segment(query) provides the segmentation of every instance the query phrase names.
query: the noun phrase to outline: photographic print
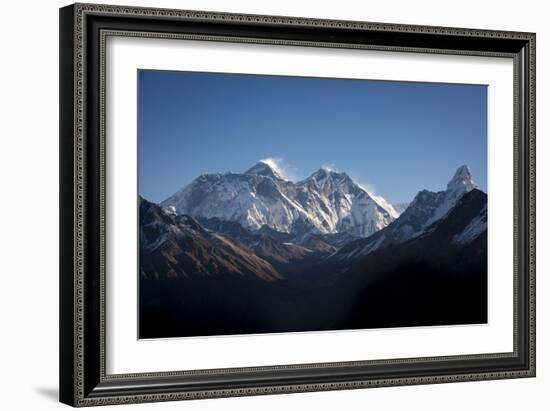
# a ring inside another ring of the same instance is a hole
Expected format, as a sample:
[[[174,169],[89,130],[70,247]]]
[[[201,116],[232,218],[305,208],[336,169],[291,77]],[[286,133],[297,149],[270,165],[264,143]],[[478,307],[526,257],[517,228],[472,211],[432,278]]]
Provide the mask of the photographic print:
[[[138,70],[139,228],[139,339],[237,334],[294,332],[487,323],[487,85],[480,85],[194,72]]]

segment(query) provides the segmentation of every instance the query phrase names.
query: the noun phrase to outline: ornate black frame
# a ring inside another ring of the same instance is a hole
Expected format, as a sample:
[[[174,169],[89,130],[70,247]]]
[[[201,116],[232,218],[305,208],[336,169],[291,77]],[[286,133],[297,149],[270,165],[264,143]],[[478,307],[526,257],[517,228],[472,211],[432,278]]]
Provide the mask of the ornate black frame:
[[[82,406],[311,391],[526,377],[535,377],[535,33],[496,31],[251,15],[84,4],[76,4],[60,9],[60,312],[60,401],[75,406]],[[104,186],[105,182],[104,145],[105,38],[111,35],[197,39],[223,41],[433,53],[477,55],[512,58],[514,62],[514,214],[514,352],[462,356],[365,361],[209,370],[194,370],[126,375],[106,375],[105,368],[104,235],[105,231]]]

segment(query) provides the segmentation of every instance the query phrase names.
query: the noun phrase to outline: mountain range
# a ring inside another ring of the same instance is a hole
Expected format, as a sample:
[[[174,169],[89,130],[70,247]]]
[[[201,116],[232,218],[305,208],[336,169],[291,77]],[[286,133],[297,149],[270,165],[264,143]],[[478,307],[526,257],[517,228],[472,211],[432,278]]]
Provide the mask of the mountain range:
[[[399,216],[399,212],[382,198],[372,195],[349,177],[346,173],[339,173],[326,168],[320,169],[302,181],[294,182],[285,179],[267,162],[259,162],[243,173],[203,174],[162,202],[161,206],[172,210],[178,214],[187,214],[195,217],[214,218],[237,222],[247,229],[257,230],[265,226],[277,231],[291,234],[295,237],[311,234],[323,234],[346,233],[352,236],[366,237],[388,225]]]
[[[436,192],[425,190],[419,191],[410,204],[394,206],[363,188],[345,173],[322,168],[303,180],[292,183],[266,162],[259,162],[243,173],[203,174],[158,205],[140,197],[140,337],[223,334],[420,325],[478,323],[486,321],[487,237],[487,195],[478,188],[467,165],[458,168],[444,190]],[[469,307],[465,308],[461,302],[466,293],[469,297]]]

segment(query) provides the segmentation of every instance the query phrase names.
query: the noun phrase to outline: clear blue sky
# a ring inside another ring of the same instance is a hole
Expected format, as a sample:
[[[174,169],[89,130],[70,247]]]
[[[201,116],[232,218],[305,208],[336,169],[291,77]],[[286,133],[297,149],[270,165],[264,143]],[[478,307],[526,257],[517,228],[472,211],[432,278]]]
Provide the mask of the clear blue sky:
[[[160,202],[204,172],[243,172],[262,158],[277,158],[292,179],[303,179],[324,165],[330,165],[347,174],[393,203],[408,201],[421,189],[442,190],[460,165],[469,164],[476,182],[486,192],[487,176],[487,88],[483,85],[463,85],[271,76],[163,71],[138,71],[139,96],[138,113],[140,194],[151,201]]]

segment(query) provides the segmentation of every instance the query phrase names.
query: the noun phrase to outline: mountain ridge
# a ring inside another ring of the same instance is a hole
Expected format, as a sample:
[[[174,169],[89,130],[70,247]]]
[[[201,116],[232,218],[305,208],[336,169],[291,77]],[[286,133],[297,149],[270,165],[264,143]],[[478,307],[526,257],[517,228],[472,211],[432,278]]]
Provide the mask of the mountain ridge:
[[[474,190],[478,190],[468,166],[464,165],[458,168],[447,185],[446,190],[435,192],[427,190],[421,190],[398,218],[390,224],[369,237],[351,242],[336,252],[330,257],[339,260],[354,259],[368,254],[378,249],[385,248],[394,244],[399,244],[421,235],[429,226],[445,217],[465,194]]]
[[[192,217],[185,215],[172,215],[167,213],[159,206],[140,197],[140,267],[141,277],[147,280],[176,278],[189,280],[198,279],[215,275],[242,277],[248,277],[271,282],[282,278],[278,271],[267,261],[257,256],[255,252],[235,238],[229,237],[219,233],[208,230]]]

